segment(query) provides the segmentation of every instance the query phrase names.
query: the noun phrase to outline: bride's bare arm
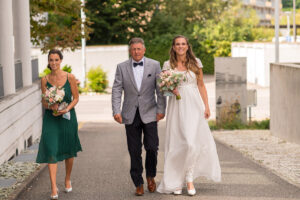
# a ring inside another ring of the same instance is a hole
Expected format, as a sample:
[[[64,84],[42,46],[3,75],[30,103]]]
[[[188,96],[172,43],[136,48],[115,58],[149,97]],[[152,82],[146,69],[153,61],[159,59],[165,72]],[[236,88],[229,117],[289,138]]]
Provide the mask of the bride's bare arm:
[[[200,69],[200,73],[198,79],[197,78],[197,83],[200,94],[205,106],[205,118],[209,118],[210,114],[210,111],[208,101],[208,97],[207,92],[203,79],[203,73],[202,69]]]

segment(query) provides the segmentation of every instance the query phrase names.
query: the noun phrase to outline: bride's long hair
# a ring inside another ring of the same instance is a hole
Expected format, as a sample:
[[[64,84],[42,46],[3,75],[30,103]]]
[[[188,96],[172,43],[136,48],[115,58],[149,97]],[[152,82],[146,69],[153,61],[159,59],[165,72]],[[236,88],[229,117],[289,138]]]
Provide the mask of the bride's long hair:
[[[173,48],[175,46],[175,42],[177,38],[184,38],[188,46],[188,49],[186,53],[186,58],[185,63],[184,63],[187,68],[188,72],[189,70],[195,73],[197,78],[199,78],[200,74],[200,67],[192,50],[191,46],[188,41],[188,40],[185,36],[181,35],[179,35],[173,38],[173,39],[171,48],[169,54],[170,52],[170,60],[169,60],[171,68],[174,69],[177,67],[178,59],[177,60],[177,55]]]

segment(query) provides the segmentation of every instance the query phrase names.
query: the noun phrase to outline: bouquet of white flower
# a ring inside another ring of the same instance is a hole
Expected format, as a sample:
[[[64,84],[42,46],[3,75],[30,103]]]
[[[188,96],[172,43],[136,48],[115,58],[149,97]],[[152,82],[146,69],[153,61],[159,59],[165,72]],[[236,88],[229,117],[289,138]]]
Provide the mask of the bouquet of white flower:
[[[48,104],[50,106],[57,103],[60,104],[58,110],[62,110],[66,108],[68,105],[68,104],[64,102],[61,105],[60,103],[62,102],[65,95],[65,93],[64,88],[60,88],[53,86],[54,87],[47,88],[45,94],[42,95],[42,96]],[[57,111],[52,111],[56,114],[57,114]]]
[[[166,71],[162,71],[159,75],[159,77],[157,81],[160,88],[160,90],[164,95],[165,96],[174,96],[173,91],[182,81],[186,81],[186,79],[184,75],[179,73],[177,73],[173,70],[164,70]],[[177,100],[181,99],[181,97],[179,93],[176,97]]]

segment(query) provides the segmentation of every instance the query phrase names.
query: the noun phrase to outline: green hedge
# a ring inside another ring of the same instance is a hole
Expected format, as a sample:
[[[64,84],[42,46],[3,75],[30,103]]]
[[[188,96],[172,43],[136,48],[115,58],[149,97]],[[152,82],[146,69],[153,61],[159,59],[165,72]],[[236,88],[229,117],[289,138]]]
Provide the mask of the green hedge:
[[[260,121],[256,121],[248,122],[247,124],[243,124],[242,122],[238,120],[232,121],[228,123],[222,124],[216,124],[216,122],[215,120],[211,120],[208,122],[211,130],[228,130],[245,129],[257,129],[266,130],[270,129],[270,120],[268,119],[267,119]]]

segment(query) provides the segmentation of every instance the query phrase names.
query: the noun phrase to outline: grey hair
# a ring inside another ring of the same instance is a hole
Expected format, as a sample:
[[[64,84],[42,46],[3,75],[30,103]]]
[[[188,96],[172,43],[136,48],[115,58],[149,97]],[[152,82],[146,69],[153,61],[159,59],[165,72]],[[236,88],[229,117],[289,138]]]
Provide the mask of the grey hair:
[[[143,39],[142,38],[134,37],[136,38],[132,38],[129,42],[129,46],[131,46],[133,44],[141,43],[145,48],[145,44]]]

